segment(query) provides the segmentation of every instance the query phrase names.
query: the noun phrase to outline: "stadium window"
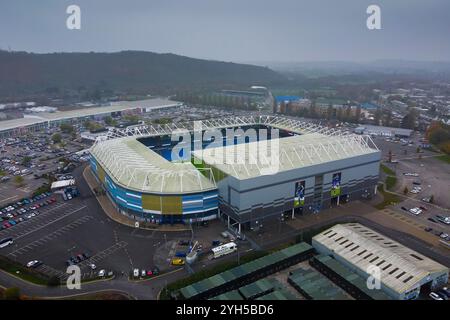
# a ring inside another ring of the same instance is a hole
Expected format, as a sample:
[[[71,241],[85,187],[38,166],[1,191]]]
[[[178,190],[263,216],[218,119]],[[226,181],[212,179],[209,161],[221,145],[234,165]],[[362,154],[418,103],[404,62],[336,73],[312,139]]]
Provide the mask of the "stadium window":
[[[373,253],[369,253],[368,255],[363,258],[366,259],[373,255]]]
[[[340,237],[339,238],[335,240],[337,242],[341,240],[341,239],[345,237],[342,236]]]
[[[351,251],[353,251],[359,248],[361,246],[357,245],[355,247],[350,250]]]
[[[407,277],[404,281],[403,279],[403,282],[406,283],[409,281],[414,277],[412,276]]]
[[[360,256],[366,252],[368,251],[364,249],[364,250],[359,253],[358,252],[358,256]]]
[[[379,256],[376,257],[371,260],[370,259],[370,263],[372,263],[379,258],[377,257]]]
[[[394,268],[393,270],[388,273],[391,275],[397,271],[398,270],[400,269],[398,268]]]
[[[322,235],[326,235],[332,232],[334,230],[331,229],[327,231]]]
[[[334,233],[331,235],[327,237],[330,238],[334,237],[337,233]]]
[[[410,255],[418,260],[422,261],[423,259],[420,257],[414,254],[412,254]]]
[[[350,240],[346,239],[344,241],[339,244],[342,245]]]
[[[379,266],[385,262],[385,260],[381,260],[383,261],[378,262],[376,266]]]
[[[353,245],[354,244],[352,241],[351,243],[345,246],[345,248],[347,248]]]
[[[389,264],[381,269],[384,271],[388,269],[388,268],[392,266],[392,264]]]
[[[406,272],[404,271],[395,277],[398,279],[401,278],[405,273],[406,275]]]

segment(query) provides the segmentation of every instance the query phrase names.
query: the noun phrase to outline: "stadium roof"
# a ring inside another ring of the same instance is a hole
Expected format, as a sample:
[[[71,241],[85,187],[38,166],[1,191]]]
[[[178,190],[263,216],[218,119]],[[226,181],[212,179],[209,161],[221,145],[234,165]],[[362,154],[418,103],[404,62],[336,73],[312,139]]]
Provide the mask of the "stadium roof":
[[[432,273],[439,272],[448,272],[448,268],[404,246],[397,242],[358,223],[350,223],[348,224],[339,224],[313,237],[313,244],[317,242],[321,245],[332,251],[334,255],[340,257],[364,273],[367,273],[367,269],[371,264],[381,268],[381,282],[387,287],[400,294],[415,288],[417,283]]]
[[[311,133],[309,134],[299,135],[278,139],[273,139],[269,141],[258,141],[235,145],[206,149],[193,152],[195,157],[202,160],[208,165],[215,167],[226,174],[241,180],[255,177],[272,172],[269,168],[272,164],[275,172],[280,172],[358,156],[363,155],[379,153],[369,137],[356,135],[336,136],[318,133]]]
[[[216,188],[215,181],[207,178],[189,162],[183,163],[170,162],[155,152],[149,149],[134,137],[125,137],[95,143],[91,148],[90,152],[101,166],[115,182],[129,189],[133,189],[142,192],[165,193],[187,193],[211,190]]]

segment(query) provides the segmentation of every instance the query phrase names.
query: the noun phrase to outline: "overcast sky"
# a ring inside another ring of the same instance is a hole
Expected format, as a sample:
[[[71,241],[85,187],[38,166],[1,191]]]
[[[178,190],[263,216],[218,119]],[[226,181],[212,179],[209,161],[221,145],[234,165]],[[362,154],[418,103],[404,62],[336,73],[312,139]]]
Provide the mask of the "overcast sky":
[[[360,61],[384,59],[431,60],[450,60],[450,0],[245,0],[18,0],[0,0],[0,48],[36,52],[69,52],[139,50],[158,52],[169,52],[194,57],[230,61],[319,61],[323,60]],[[382,30],[368,30],[366,26],[366,10],[369,4],[378,4],[381,8]],[[66,25],[66,7],[74,3],[81,7],[81,30],[67,30]]]

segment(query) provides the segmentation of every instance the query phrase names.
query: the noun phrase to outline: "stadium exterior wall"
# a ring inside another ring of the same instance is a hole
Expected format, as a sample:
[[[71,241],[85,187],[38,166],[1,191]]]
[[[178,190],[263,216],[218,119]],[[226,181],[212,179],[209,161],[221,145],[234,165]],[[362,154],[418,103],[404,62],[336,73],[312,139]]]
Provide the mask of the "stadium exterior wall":
[[[189,223],[214,219],[217,217],[218,209],[218,197],[217,190],[186,194],[171,194],[169,195],[140,192],[136,190],[132,190],[120,185],[110,177],[91,155],[90,163],[91,169],[97,180],[101,183],[118,212],[134,220],[138,221],[154,223]]]
[[[297,169],[281,172],[274,175],[268,175],[242,180],[229,176],[218,182],[220,210],[235,221],[250,227],[258,226],[256,221],[268,218],[279,218],[282,212],[291,212],[294,208],[295,186],[297,182],[305,181],[305,197],[304,204],[296,207],[296,212],[308,213],[315,212],[331,207],[333,202],[337,204],[351,200],[369,198],[375,194],[379,176],[380,152],[373,153]],[[340,194],[332,196],[332,180],[335,173],[340,173]],[[316,183],[316,176],[322,177],[323,183]]]

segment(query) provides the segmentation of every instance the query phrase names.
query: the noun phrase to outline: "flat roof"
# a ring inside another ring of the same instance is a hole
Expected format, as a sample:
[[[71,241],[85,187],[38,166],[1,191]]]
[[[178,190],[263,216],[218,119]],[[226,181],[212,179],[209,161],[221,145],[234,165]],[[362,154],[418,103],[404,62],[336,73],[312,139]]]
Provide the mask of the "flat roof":
[[[93,107],[63,111],[38,113],[31,116],[24,117],[24,118],[0,121],[0,131],[8,130],[16,128],[23,127],[40,123],[44,123],[50,121],[55,121],[75,118],[79,118],[114,112],[129,110],[139,108],[161,108],[174,106],[179,103],[166,99],[160,98],[151,99],[134,101],[127,101],[115,102],[108,106]]]
[[[349,223],[347,224],[338,224],[328,229],[313,237],[313,245],[317,243],[332,251],[334,256],[338,256],[350,264],[364,273],[367,273],[367,268],[372,265],[377,266],[381,268],[381,282],[387,287],[398,293],[402,293],[414,289],[419,282],[431,274],[441,272],[448,273],[448,268],[413,250],[369,228],[357,223]]]
[[[232,176],[238,179],[247,179],[263,175],[269,164],[274,164],[274,168],[275,172],[279,172],[306,167],[328,162],[370,154],[379,153],[379,150],[371,147],[366,137],[355,135],[336,136],[317,133],[306,133],[308,134],[299,135],[266,141],[259,141],[195,151],[193,153],[196,159],[200,159],[207,165],[215,167],[227,175]],[[266,150],[268,152],[258,152]]]
[[[290,258],[292,257],[306,252],[312,250],[312,247],[308,244],[303,242],[262,257],[231,269],[200,281],[180,289],[180,291],[184,298],[188,299],[192,297],[195,297],[200,294],[218,287],[228,282],[245,276],[251,273],[259,270],[265,267]]]

